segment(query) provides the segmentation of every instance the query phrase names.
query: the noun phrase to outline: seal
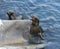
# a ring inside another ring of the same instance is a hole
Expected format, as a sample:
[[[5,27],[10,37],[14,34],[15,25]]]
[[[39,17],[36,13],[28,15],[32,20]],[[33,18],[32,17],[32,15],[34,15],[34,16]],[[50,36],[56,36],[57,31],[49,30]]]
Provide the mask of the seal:
[[[40,37],[43,41],[42,35],[44,31],[43,30],[41,26],[39,26],[39,19],[37,17],[33,16],[32,17],[31,21],[32,19],[32,23],[30,27],[30,34],[35,37]]]
[[[15,16],[13,11],[9,11],[7,12],[8,18],[8,20],[16,20],[16,16]]]

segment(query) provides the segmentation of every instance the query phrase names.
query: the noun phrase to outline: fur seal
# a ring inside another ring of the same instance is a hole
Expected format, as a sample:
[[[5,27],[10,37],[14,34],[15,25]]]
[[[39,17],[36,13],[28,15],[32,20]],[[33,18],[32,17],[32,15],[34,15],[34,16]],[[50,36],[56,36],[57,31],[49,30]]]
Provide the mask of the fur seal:
[[[8,18],[8,20],[16,20],[16,16],[15,16],[13,11],[9,11],[7,12]]]
[[[39,19],[37,17],[33,16],[32,17],[31,21],[32,19],[32,23],[30,27],[30,33],[32,36],[39,37],[42,39],[43,39],[42,36],[43,31],[44,32],[41,26],[39,26]]]

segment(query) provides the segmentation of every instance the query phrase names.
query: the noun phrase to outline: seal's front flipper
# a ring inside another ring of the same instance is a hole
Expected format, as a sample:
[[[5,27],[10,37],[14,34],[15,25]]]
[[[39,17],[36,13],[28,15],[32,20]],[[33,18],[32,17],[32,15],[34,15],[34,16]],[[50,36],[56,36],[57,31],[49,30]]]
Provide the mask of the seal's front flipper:
[[[40,33],[38,36],[43,40],[44,40],[44,38],[42,34]]]

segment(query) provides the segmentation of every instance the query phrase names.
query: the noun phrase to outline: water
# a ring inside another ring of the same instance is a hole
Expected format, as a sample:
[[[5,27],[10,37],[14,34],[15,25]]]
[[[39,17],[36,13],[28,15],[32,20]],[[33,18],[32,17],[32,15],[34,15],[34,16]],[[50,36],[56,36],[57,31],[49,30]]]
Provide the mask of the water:
[[[60,0],[0,0],[0,18],[2,19],[6,19],[4,20],[8,19],[8,17],[6,13],[8,10],[13,10],[16,14],[16,16],[23,16],[25,18],[31,19],[30,18],[31,15],[36,15],[40,20],[41,21],[40,24],[44,30],[45,31],[45,35],[47,42],[51,42],[50,45],[49,43],[47,47],[46,45],[46,49],[60,49],[60,24],[59,26],[60,22]]]

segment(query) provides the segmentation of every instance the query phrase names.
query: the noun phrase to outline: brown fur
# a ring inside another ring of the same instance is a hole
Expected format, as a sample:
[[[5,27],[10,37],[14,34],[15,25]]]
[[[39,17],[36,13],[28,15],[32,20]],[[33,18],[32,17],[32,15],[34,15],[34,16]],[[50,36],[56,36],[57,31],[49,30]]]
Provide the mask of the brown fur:
[[[30,34],[35,36],[39,36],[42,40],[43,38],[41,36],[43,32],[43,28],[42,30],[41,26],[39,26],[39,19],[33,16],[31,20],[32,20],[32,23],[30,27]],[[41,35],[38,34],[41,33]]]
[[[30,28],[30,34],[35,35],[39,33],[40,33],[40,32],[39,28],[40,30],[39,26],[35,25],[31,25]]]

